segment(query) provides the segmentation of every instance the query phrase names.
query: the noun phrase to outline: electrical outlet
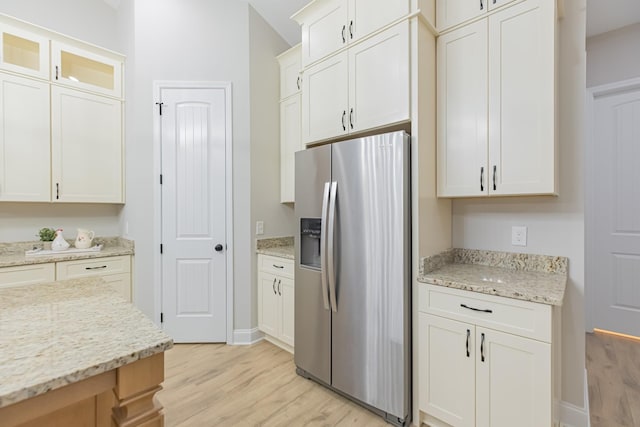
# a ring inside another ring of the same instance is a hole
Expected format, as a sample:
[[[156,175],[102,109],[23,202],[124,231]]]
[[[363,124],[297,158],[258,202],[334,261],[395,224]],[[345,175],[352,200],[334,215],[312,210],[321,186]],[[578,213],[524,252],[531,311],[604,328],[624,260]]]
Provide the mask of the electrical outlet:
[[[527,226],[512,226],[512,246],[527,246]]]
[[[264,222],[262,221],[256,221],[256,229],[255,234],[258,235],[263,235],[264,233]]]

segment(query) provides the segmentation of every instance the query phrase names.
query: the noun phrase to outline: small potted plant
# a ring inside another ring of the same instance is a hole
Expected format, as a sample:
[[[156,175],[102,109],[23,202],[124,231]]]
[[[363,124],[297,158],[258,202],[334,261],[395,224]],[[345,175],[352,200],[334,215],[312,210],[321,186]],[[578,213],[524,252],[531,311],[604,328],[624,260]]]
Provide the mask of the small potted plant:
[[[38,234],[41,242],[49,242],[53,241],[56,235],[56,230],[55,230],[51,228],[45,228],[47,227],[40,229]]]

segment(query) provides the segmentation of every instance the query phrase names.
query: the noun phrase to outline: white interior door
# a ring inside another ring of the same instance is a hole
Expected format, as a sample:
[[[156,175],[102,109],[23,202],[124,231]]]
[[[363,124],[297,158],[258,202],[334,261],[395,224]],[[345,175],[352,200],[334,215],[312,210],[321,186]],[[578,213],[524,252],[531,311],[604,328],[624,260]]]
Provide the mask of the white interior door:
[[[589,249],[587,253],[588,278],[593,309],[593,327],[640,337],[640,167],[640,81],[634,88],[596,96],[593,103],[593,133],[590,168],[589,173],[593,189],[588,207],[587,237]]]
[[[226,138],[230,137],[226,129],[227,117],[230,112],[225,88],[172,88],[160,88],[160,100],[162,107],[161,124],[162,166],[162,286],[163,328],[177,342],[225,342],[227,337],[226,317],[226,205],[225,160]]]

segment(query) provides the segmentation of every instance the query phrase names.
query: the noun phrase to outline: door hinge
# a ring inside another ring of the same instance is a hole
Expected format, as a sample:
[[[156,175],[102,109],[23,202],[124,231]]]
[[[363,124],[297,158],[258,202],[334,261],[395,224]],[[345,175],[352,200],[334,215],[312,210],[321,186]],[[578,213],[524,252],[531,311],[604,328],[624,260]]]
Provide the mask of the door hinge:
[[[158,105],[159,111],[159,115],[163,115],[162,114],[163,103],[161,102],[157,102],[154,104]]]
[[[164,184],[163,183],[163,176],[164,175],[160,174],[160,185]]]
[[[160,321],[162,324],[164,320],[163,319],[163,313],[160,313]]]
[[[163,254],[163,244],[160,244],[160,253]]]

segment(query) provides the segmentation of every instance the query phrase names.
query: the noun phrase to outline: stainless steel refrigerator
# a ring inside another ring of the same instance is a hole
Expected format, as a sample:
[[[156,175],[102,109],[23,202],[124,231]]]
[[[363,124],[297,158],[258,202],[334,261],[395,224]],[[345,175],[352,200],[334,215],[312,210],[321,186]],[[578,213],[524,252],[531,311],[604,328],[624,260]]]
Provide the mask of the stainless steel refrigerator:
[[[395,425],[410,425],[411,401],[411,272],[410,189],[410,136],[401,131],[345,141],[297,152],[295,160],[295,210],[298,228],[295,238],[296,254],[295,285],[295,360],[298,374],[316,381],[367,407]]]

